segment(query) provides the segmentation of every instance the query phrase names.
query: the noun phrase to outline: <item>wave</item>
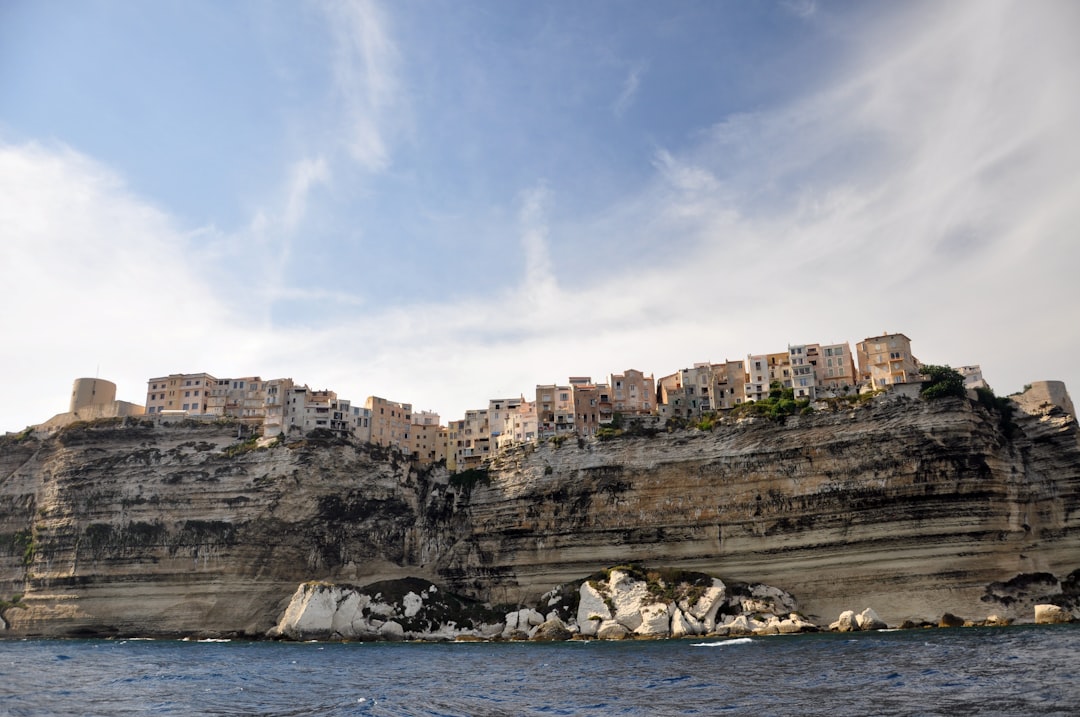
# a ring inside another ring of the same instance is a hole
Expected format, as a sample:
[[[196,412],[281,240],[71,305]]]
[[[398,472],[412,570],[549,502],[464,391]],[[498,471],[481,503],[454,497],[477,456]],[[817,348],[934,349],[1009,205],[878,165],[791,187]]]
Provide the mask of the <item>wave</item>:
[[[747,644],[753,642],[752,638],[746,637],[737,638],[718,641],[714,642],[694,643],[690,646],[697,647],[718,647],[743,644]]]

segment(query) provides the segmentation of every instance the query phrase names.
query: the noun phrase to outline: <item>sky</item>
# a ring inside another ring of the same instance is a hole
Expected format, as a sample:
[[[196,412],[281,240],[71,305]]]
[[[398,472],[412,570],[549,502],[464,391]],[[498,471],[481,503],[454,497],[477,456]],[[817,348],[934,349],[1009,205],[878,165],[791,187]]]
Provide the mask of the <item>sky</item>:
[[[1080,4],[1069,0],[888,1],[764,0],[713,1],[339,0],[159,0],[5,0],[0,7],[0,364],[8,379],[0,409],[0,431],[16,431],[67,410],[74,378],[98,376],[118,384],[118,399],[144,403],[147,379],[172,373],[285,377],[360,403],[372,394],[440,413],[445,423],[496,398],[532,395],[535,385],[638,369],[660,377],[692,364],[785,350],[789,344],[854,342],[883,333],[903,332],[924,363],[978,365],[999,395],[1035,380],[1057,379],[1080,391],[1080,138]]]

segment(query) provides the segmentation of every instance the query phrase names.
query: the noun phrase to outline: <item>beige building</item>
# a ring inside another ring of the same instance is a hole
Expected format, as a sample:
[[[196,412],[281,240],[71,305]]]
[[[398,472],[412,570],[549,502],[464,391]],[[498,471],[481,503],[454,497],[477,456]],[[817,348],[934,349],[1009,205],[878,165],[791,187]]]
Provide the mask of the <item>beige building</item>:
[[[656,387],[653,375],[646,376],[640,371],[633,369],[628,369],[621,374],[609,374],[609,381],[613,412],[622,415],[649,415],[655,413],[656,407]]]
[[[858,383],[856,363],[849,344],[845,343],[821,345],[818,350],[820,355],[816,367],[817,373],[816,377],[818,385],[829,395],[840,395],[854,390]]]
[[[431,465],[447,459],[447,429],[437,424],[414,423],[411,430],[409,439],[410,443],[409,450],[412,460],[422,465]]]
[[[247,425],[262,425],[266,415],[266,391],[267,383],[257,376],[210,380],[210,384],[205,390],[204,413],[209,415],[234,418]]]
[[[541,440],[559,435],[567,435],[575,433],[574,417],[575,411],[572,386],[567,385],[536,385],[537,439]]]
[[[710,393],[710,404],[713,410],[729,410],[745,401],[746,368],[745,361],[725,361],[725,363],[712,365],[712,374],[713,378]]]
[[[151,415],[165,413],[195,415],[207,414],[209,392],[217,383],[217,379],[208,373],[194,373],[192,374],[172,374],[163,377],[151,378],[147,383],[146,413]]]
[[[960,366],[956,370],[964,377],[964,387],[967,389],[984,388],[989,388],[988,384],[985,380],[979,365]]]
[[[463,448],[464,436],[464,419],[448,422],[445,433],[446,445],[445,451],[446,463],[447,468],[451,473],[459,471],[459,451]]]
[[[867,338],[856,344],[860,376],[860,380],[874,389],[880,389],[893,385],[919,380],[918,360],[911,354],[910,339],[903,334],[884,334],[880,336]]]
[[[366,408],[351,405],[349,400],[341,399],[332,390],[311,390],[306,385],[300,386],[293,385],[284,395],[282,426],[286,433],[303,435],[317,429],[327,430],[343,437],[349,437],[362,442],[370,442],[371,415]],[[268,423],[264,428],[264,435],[274,435]]]
[[[611,424],[613,416],[613,408],[610,389],[607,384],[599,383],[593,383],[591,377],[570,377],[569,381],[572,391],[572,397],[574,409],[574,429],[578,436],[583,437],[593,436],[601,426]]]
[[[454,464],[452,470],[461,471],[481,467],[492,454],[492,442],[490,426],[488,419],[488,409],[473,409],[467,411],[464,420],[451,423],[448,427],[448,440],[453,440],[453,445],[447,448],[447,465]],[[454,455],[452,460],[450,454],[452,449]]]
[[[412,413],[412,423],[409,440],[410,444],[409,451],[413,460],[423,465],[430,465],[446,459],[446,444],[447,440],[446,431],[440,424],[441,417],[433,411],[421,411]]]
[[[365,406],[370,412],[371,432],[371,442],[379,445],[396,447],[405,452],[410,451],[410,434],[412,423],[412,404],[396,402],[374,396],[369,396],[366,401]]]
[[[286,431],[285,412],[287,402],[290,398],[294,383],[291,378],[280,378],[266,382],[264,391],[265,399],[263,430],[263,436],[276,436]]]
[[[666,418],[671,417],[697,418],[711,409],[711,393],[714,380],[712,366],[709,362],[694,364],[692,368],[684,368],[670,375],[662,377],[657,381],[657,406],[659,415]]]
[[[510,433],[500,437],[497,447],[501,448],[507,445],[536,442],[538,438],[536,404],[533,402],[523,401],[512,414],[511,419]]]

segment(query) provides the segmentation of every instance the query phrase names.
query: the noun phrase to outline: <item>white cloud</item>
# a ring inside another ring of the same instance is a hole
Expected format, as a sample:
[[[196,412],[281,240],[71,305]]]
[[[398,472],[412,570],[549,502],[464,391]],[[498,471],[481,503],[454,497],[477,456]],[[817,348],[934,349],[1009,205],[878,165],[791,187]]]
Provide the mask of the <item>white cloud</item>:
[[[384,170],[391,160],[387,134],[391,131],[391,122],[402,122],[403,105],[397,79],[398,51],[389,31],[385,15],[373,0],[327,0],[321,4],[331,28],[334,41],[334,59],[333,70],[335,85],[343,110],[343,143],[352,159],[368,171]]]
[[[434,409],[450,419],[496,395],[529,394],[535,384],[634,367],[660,375],[701,360],[722,360],[805,341],[854,341],[881,331],[905,331],[923,360],[956,364],[979,363],[998,390],[1010,391],[1033,379],[1060,378],[1078,392],[1080,379],[1072,359],[1080,349],[1071,321],[1080,297],[1077,280],[1080,179],[1080,97],[1070,91],[1080,49],[1069,35],[1080,11],[1070,3],[915,5],[881,27],[867,29],[862,48],[830,90],[721,121],[688,150],[656,149],[652,184],[588,220],[548,221],[558,186],[538,185],[518,197],[522,281],[494,295],[478,287],[463,301],[368,307],[354,319],[331,326],[283,330],[255,324],[238,297],[225,301],[204,276],[205,254],[187,251],[186,236],[166,214],[135,197],[109,171],[64,147],[3,146],[0,162],[0,235],[18,239],[0,244],[0,277],[20,302],[0,316],[0,334],[21,338],[0,348],[4,366],[27,379],[0,412],[0,425],[11,430],[66,408],[68,381],[102,363],[102,377],[120,381],[122,397],[140,400],[148,375],[184,371],[291,377],[359,401],[372,393]],[[297,164],[285,189],[282,216],[267,212],[257,232],[302,214],[309,191],[330,176],[326,165],[314,158]],[[574,246],[598,236],[612,237],[610,258],[586,268],[587,281],[563,281],[563,270],[575,262]]]
[[[644,63],[638,63],[634,64],[629,70],[625,79],[620,93],[613,106],[613,111],[616,117],[622,117],[631,106],[636,98],[640,85],[642,75],[645,69]]]
[[[546,205],[550,199],[550,192],[542,185],[523,194],[520,221],[522,233],[521,242],[525,260],[525,280],[524,291],[534,306],[539,306],[550,300],[557,290],[556,280],[552,268],[547,239],[548,229],[544,214]]]
[[[114,173],[68,147],[33,144],[0,144],[0,235],[0,280],[8,297],[0,318],[0,363],[14,380],[8,388],[8,399],[0,410],[0,425],[7,431],[66,410],[71,379],[94,375],[100,365],[102,377],[123,376],[123,398],[140,402],[146,389],[129,380],[146,372],[178,370],[174,357],[201,360],[219,350],[207,342],[207,325],[234,325],[235,312],[215,301],[213,289],[199,275],[199,255],[166,213],[133,195]]]

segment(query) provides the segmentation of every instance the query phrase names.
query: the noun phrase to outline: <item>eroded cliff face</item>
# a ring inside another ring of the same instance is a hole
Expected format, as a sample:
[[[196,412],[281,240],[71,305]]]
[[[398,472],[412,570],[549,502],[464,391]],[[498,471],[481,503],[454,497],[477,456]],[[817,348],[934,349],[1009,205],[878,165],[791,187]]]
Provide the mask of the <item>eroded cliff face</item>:
[[[12,635],[237,633],[260,636],[275,624],[300,583],[311,579],[363,583],[414,576],[497,604],[526,604],[551,588],[620,563],[636,561],[778,586],[794,594],[805,614],[826,624],[844,610],[871,607],[890,625],[909,619],[935,620],[946,611],[976,620],[994,614],[1030,619],[1030,602],[1062,588],[1062,580],[1080,565],[1080,447],[1075,419],[1052,407],[1017,417],[1014,435],[1007,439],[996,416],[967,400],[878,399],[852,410],[787,418],[783,424],[760,419],[643,438],[524,447],[503,455],[483,480],[451,480],[441,468],[420,472],[377,447],[311,442],[257,449],[237,438],[235,426],[96,425],[70,428],[46,439],[4,439],[0,449],[0,601],[22,593],[21,606],[4,611]]]
[[[416,507],[427,498],[427,477],[376,447],[307,442],[258,450],[236,438],[236,426],[194,425],[152,427],[128,420],[128,425],[74,427],[40,442],[30,439],[4,448],[0,488],[0,599],[21,593],[24,607],[6,610],[12,630],[34,634],[188,634],[203,631],[262,635],[274,622],[298,583],[316,577],[381,579],[425,574]]]
[[[843,610],[871,606],[892,625],[908,619],[935,621],[945,610],[978,620],[994,613],[1031,621],[1031,605],[1038,591],[996,600],[987,585],[1023,574],[1048,573],[1059,583],[1042,586],[1041,596],[1060,590],[1060,580],[1080,566],[1080,458],[1075,419],[1055,408],[1017,417],[1013,439],[1006,439],[997,416],[962,398],[929,402],[897,398],[838,413],[792,417],[782,424],[761,419],[652,438],[621,439],[586,446],[545,444],[503,456],[487,485],[476,485],[465,508],[471,533],[443,559],[442,573],[452,586],[504,601],[531,595],[603,566],[631,559],[779,586],[796,595],[804,612],[826,623]]]

